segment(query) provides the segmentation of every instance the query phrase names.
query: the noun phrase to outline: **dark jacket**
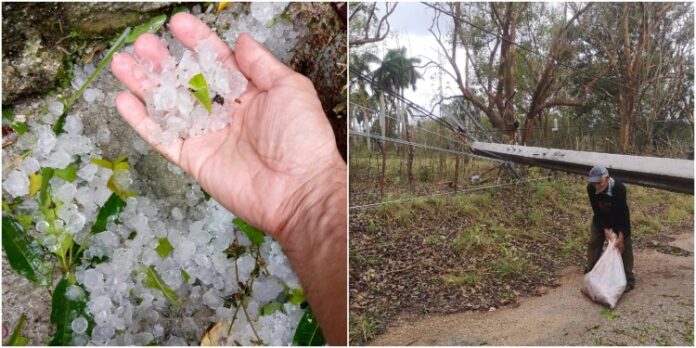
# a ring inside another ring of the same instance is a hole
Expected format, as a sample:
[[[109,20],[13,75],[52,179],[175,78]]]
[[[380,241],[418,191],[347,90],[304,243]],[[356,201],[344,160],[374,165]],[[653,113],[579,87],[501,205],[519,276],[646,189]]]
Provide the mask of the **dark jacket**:
[[[590,202],[594,213],[593,219],[593,223],[601,232],[606,228],[610,228],[618,235],[619,232],[623,232],[625,240],[631,237],[631,232],[630,215],[626,197],[626,189],[624,184],[617,179],[613,179],[614,183],[613,187],[611,191],[611,196],[607,194],[609,187],[599,194],[595,194],[595,187],[591,183],[587,185],[587,190]]]

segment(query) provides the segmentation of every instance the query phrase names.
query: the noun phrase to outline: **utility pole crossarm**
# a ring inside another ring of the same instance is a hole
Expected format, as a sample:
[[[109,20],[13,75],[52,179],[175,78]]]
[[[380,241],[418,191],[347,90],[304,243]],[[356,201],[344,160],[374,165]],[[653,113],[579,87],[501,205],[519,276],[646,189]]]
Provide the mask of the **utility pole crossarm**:
[[[587,175],[592,167],[598,165],[606,167],[609,171],[611,176],[616,177],[625,182],[676,192],[694,194],[694,161],[690,160],[613,154],[513,145],[479,142],[475,142],[471,144],[472,152],[479,155],[496,158],[523,164],[583,175]]]

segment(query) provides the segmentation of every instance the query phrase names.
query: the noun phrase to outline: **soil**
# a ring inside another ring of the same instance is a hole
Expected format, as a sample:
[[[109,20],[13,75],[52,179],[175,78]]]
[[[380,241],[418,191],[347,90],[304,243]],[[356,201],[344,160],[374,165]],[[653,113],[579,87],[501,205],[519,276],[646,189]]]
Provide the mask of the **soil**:
[[[560,274],[557,288],[540,288],[541,296],[521,299],[515,304],[487,312],[468,312],[444,315],[407,315],[399,317],[389,325],[385,333],[370,341],[371,345],[693,345],[694,305],[694,245],[693,232],[673,236],[674,240],[668,243],[672,251],[679,249],[683,251],[665,253],[665,248],[636,249],[635,258],[636,288],[622,297],[615,309],[611,311],[593,302],[580,292],[583,274],[579,267],[566,267]]]

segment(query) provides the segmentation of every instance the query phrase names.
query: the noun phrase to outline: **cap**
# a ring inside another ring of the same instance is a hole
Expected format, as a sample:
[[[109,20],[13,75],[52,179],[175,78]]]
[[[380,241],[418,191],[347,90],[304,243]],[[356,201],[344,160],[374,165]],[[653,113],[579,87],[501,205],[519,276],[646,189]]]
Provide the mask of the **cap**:
[[[591,183],[595,183],[600,182],[602,178],[604,175],[608,175],[608,171],[605,167],[599,166],[595,166],[590,170],[589,175],[589,182]]]

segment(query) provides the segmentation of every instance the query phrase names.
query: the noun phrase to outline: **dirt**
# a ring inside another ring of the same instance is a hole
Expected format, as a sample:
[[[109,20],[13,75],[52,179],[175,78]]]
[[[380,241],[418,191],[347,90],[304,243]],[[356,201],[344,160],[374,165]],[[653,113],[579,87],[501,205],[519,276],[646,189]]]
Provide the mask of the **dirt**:
[[[522,298],[515,304],[487,312],[468,312],[446,315],[418,316],[409,315],[400,317],[391,323],[385,333],[370,341],[371,345],[693,345],[694,305],[694,245],[693,232],[674,236],[670,246],[684,250],[689,253],[667,254],[655,249],[636,250],[635,257],[636,288],[623,296],[615,309],[611,311],[591,301],[579,291],[583,275],[579,267],[568,267],[562,271],[558,280],[558,287],[552,289],[540,288],[541,297]]]

